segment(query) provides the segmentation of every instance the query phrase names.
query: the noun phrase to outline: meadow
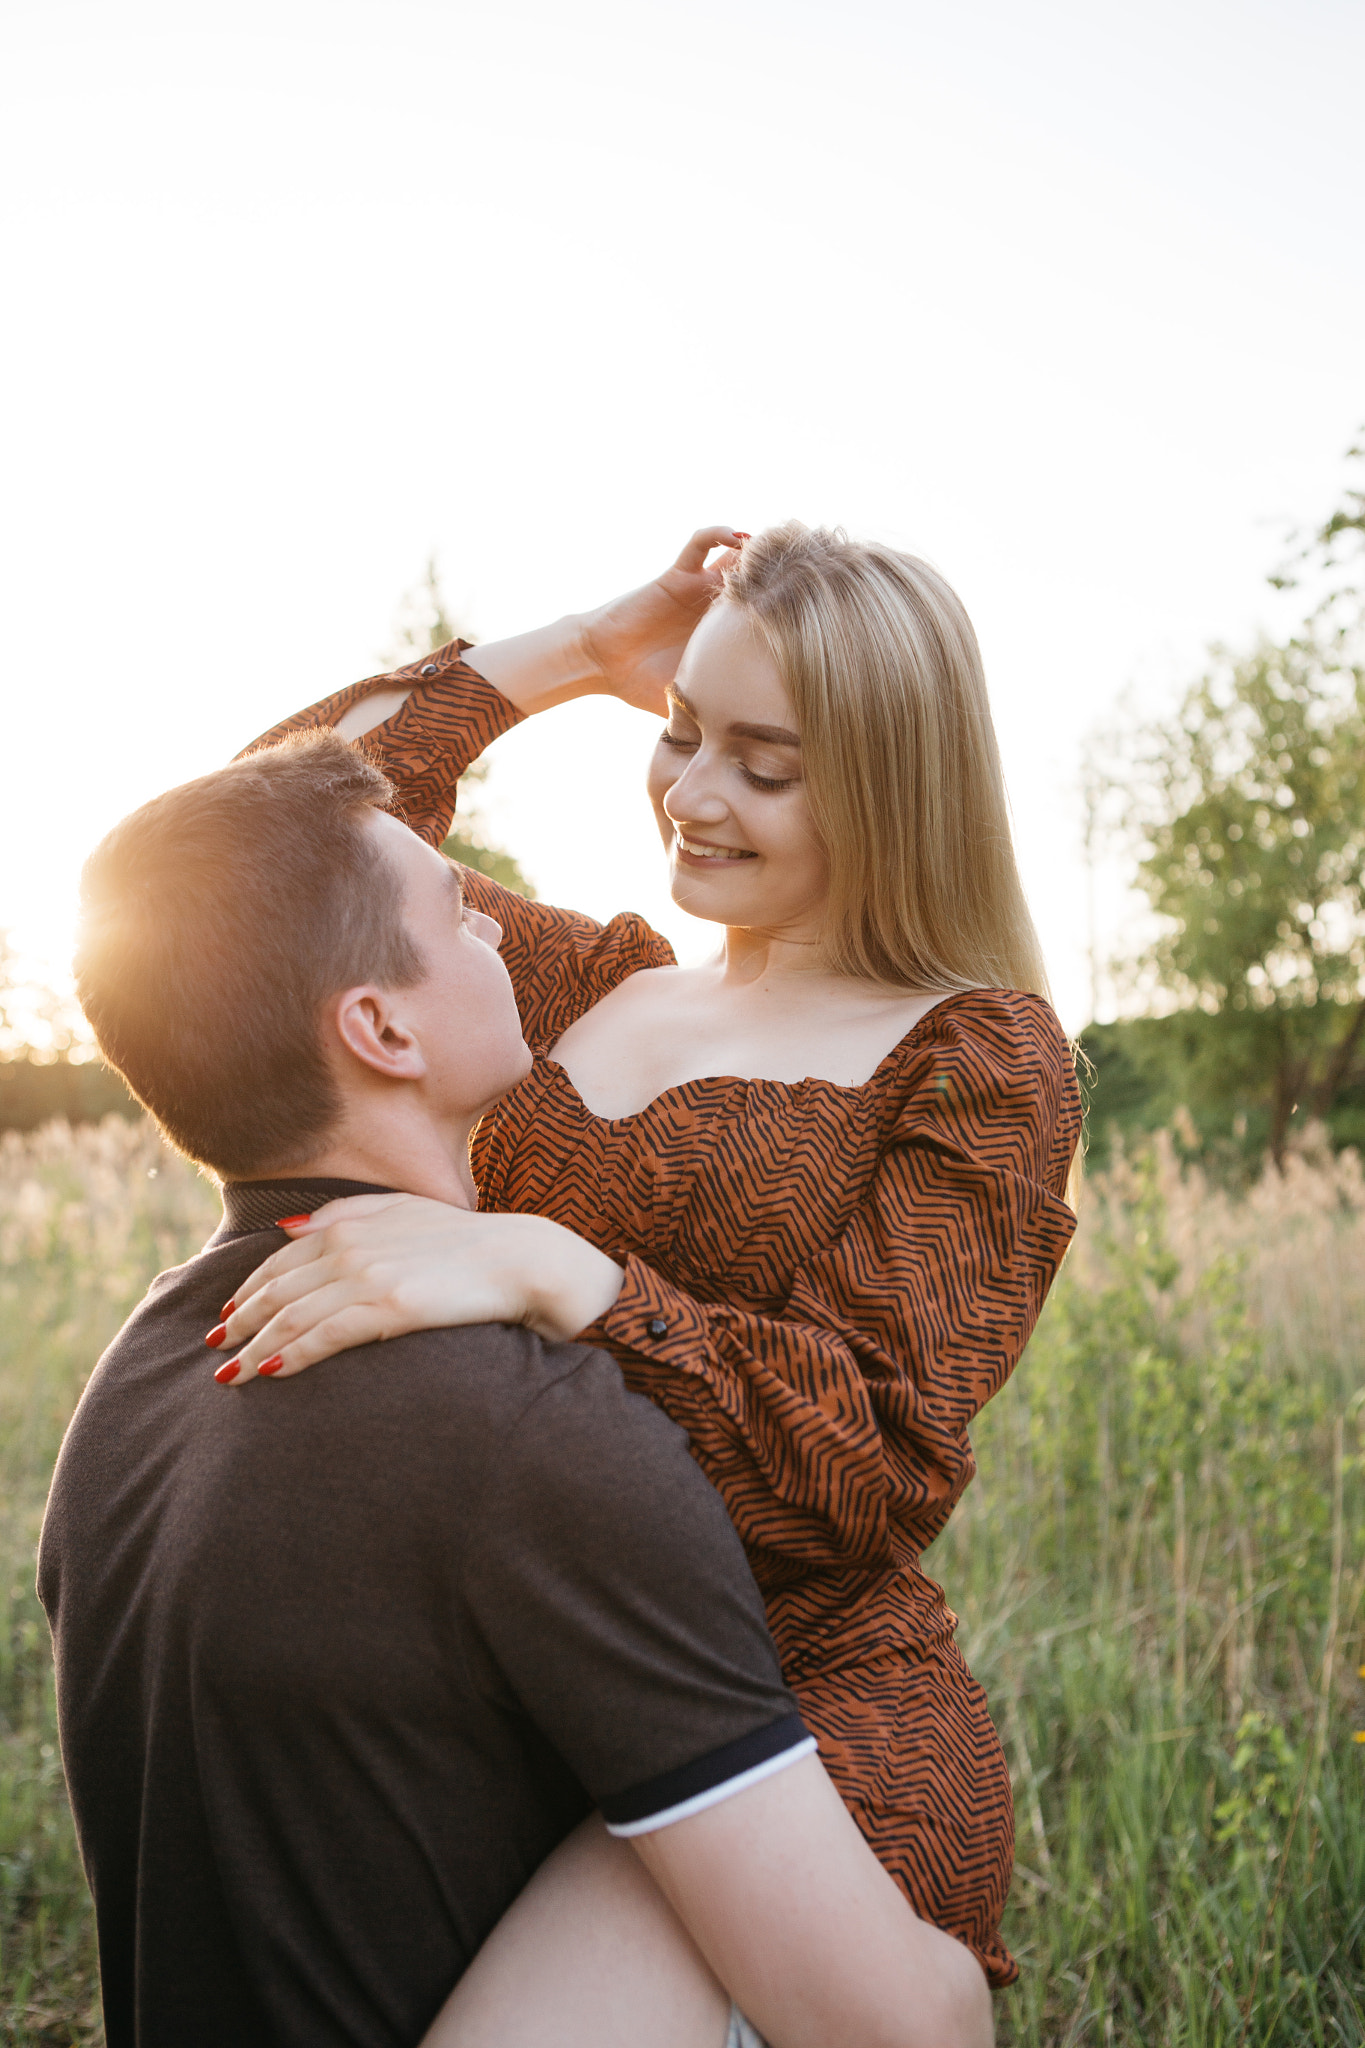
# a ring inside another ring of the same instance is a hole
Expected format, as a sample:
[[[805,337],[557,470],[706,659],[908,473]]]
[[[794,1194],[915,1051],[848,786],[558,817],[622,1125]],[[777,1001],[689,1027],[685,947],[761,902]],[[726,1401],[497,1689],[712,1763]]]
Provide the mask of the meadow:
[[[961,1642],[993,1702],[1016,1782],[1017,1866],[1005,1933],[1022,1966],[1021,1984],[996,2001],[1001,2048],[1070,2048],[1079,2042],[1185,2048],[1365,2044],[1365,1757],[1361,1630],[1365,1579],[1365,1183],[1356,1157],[1306,1146],[1238,1195],[1205,1182],[1169,1134],[1090,1178],[1078,1238],[1020,1370],[975,1430],[980,1476],[927,1562],[962,1618]],[[47,1480],[66,1419],[95,1358],[153,1273],[192,1252],[218,1214],[214,1192],[143,1127],[111,1116],[101,1126],[55,1126],[0,1141],[0,2042],[21,2048],[102,2041],[88,1901],[61,1784],[46,1626],[33,1591],[33,1556]]]

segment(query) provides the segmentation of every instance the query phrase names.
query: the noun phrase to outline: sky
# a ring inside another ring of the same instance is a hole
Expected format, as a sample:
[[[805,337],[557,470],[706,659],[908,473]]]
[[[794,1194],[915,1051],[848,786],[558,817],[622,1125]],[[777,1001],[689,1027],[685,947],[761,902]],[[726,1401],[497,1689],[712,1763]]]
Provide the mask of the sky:
[[[1212,640],[1237,643],[1293,622],[1266,582],[1291,527],[1321,520],[1341,493],[1344,451],[1365,417],[1364,9],[1354,0],[1034,1],[697,1],[682,7],[540,0],[236,0],[233,6],[6,0],[0,15],[0,254],[9,308],[0,329],[5,803],[0,808],[0,925],[61,971],[82,857],[115,820],[154,792],[211,768],[282,714],[382,665],[398,603],[435,553],[448,603],[476,638],[496,638],[588,606],[657,572],[699,524],[763,525],[792,516],[886,539],[931,559],[960,590],[982,639],[1027,885],[1067,1025],[1078,1029],[1093,1006],[1078,781],[1083,738],[1126,696],[1149,715],[1168,710]],[[487,790],[488,821],[547,896],[600,915],[639,908],[698,960],[715,936],[673,909],[640,783],[656,724],[598,699],[552,712],[499,741]],[[1130,908],[1116,869],[1097,890],[1100,947],[1119,942]]]

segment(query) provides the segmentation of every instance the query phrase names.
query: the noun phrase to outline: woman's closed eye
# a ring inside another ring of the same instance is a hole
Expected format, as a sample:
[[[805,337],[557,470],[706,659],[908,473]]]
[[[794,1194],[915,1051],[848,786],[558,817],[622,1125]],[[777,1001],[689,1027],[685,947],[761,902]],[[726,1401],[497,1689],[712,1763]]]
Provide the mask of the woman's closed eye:
[[[799,778],[791,776],[773,777],[762,774],[742,760],[738,760],[736,764],[742,777],[752,787],[767,791],[778,791],[792,787]],[[682,750],[695,751],[700,743],[699,739],[676,733],[665,727],[660,734],[660,743]]]

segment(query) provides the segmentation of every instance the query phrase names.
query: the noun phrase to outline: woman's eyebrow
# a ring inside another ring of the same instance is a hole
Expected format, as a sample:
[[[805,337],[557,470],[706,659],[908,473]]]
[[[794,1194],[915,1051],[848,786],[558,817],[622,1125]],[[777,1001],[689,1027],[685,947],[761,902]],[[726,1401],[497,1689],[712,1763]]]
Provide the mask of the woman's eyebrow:
[[[773,726],[743,722],[736,722],[728,726],[728,737],[745,738],[792,747],[800,747],[800,736],[787,729]],[[696,711],[683,693],[674,685],[669,685],[668,694],[694,723],[701,724]]]
[[[733,723],[727,728],[730,736],[757,740],[792,747],[799,747],[801,743],[798,735],[786,729],[774,726],[746,723]]]

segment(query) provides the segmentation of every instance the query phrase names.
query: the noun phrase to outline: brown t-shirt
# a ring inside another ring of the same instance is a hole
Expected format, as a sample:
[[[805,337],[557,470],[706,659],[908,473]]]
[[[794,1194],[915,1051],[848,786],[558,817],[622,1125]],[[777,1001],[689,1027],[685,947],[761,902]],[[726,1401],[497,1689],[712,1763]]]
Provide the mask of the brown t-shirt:
[[[595,1803],[623,1833],[665,1822],[807,1747],[738,1538],[680,1431],[598,1352],[499,1326],[422,1333],[352,1351],[295,1379],[218,1388],[203,1337],[234,1288],[282,1239],[267,1225],[360,1185],[288,1182],[228,1189],[226,1223],[195,1260],[159,1278],[94,1372],[58,1458],[40,1551],[39,1588],[53,1627],[64,1764],[97,1913],[108,2044],[144,2048],[394,2048],[416,2041],[481,1940],[545,1856]]]

